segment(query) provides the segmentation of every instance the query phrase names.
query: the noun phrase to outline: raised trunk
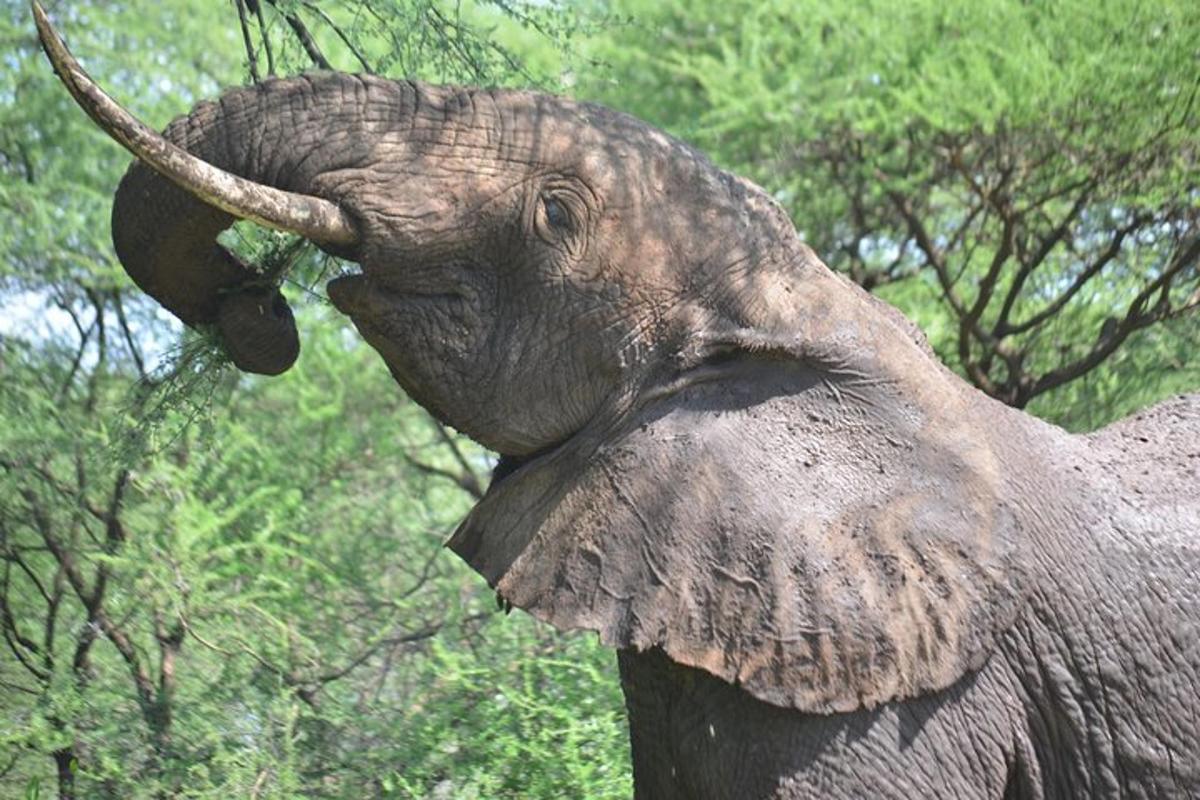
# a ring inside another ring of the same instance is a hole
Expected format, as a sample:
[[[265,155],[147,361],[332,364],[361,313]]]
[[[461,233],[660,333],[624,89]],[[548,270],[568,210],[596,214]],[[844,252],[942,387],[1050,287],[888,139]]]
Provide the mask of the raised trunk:
[[[274,373],[287,368],[294,359],[299,344],[289,309],[278,294],[271,276],[260,275],[215,241],[218,234],[235,222],[235,217],[193,196],[141,162],[134,162],[118,187],[113,208],[113,239],[118,256],[134,282],[189,325],[219,324],[236,364],[247,370]],[[278,189],[321,195],[321,177],[340,169],[361,166],[369,155],[380,119],[393,117],[394,108],[380,115],[380,103],[402,106],[397,95],[412,91],[408,85],[338,74],[324,74],[269,82],[228,92],[219,101],[202,103],[167,127],[163,137],[204,161],[230,173]],[[340,256],[355,256],[349,249],[326,245]]]
[[[36,0],[31,5],[40,40],[55,70],[73,97],[102,129],[144,162],[130,170],[114,211],[114,239],[121,259],[134,280],[190,325],[217,323],[235,364],[245,370],[273,374],[287,370],[298,353],[298,339],[291,313],[275,285],[276,276],[258,276],[213,242],[217,234],[238,217],[350,251],[360,238],[357,226],[337,203],[313,195],[288,191],[251,177],[273,166],[285,182],[299,178],[286,168],[309,158],[309,152],[289,148],[287,153],[304,153],[299,161],[274,158],[247,149],[263,143],[262,133],[276,132],[276,146],[304,144],[296,141],[282,142],[278,132],[297,124],[303,132],[314,129],[312,109],[322,110],[317,83],[277,82],[271,86],[233,92],[219,104],[204,104],[173,126],[176,135],[164,137],[155,133],[97,86],[73,57]],[[345,102],[336,77],[325,79],[327,97]],[[188,139],[209,158],[187,151]],[[160,174],[180,189],[164,189]],[[183,274],[166,274],[163,268],[181,268]],[[222,169],[213,156],[229,164],[231,169]]]

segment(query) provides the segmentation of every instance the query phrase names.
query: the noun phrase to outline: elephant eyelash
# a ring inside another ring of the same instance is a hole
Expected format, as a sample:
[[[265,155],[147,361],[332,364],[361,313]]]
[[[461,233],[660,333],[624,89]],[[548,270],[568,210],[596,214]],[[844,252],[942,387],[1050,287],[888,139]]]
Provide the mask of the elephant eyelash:
[[[572,216],[566,203],[552,196],[543,195],[542,199],[543,211],[547,222],[551,227],[564,231],[570,231],[574,228]]]
[[[562,249],[569,258],[579,258],[585,248],[589,216],[589,208],[577,189],[568,185],[545,186],[538,195],[533,220],[534,232],[546,243]]]

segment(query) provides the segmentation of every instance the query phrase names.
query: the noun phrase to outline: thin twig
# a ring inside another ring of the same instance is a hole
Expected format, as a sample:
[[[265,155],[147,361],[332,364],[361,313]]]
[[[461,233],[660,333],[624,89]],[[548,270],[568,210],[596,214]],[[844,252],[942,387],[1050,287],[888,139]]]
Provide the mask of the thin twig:
[[[249,28],[245,4],[245,0],[236,0],[236,4],[244,46],[247,56],[250,75],[253,82],[257,83],[261,80],[258,71],[257,58],[255,50],[253,46]]]
[[[119,290],[113,290],[112,295],[118,321],[131,356],[134,361],[140,380],[145,380],[147,376],[142,355],[136,344],[124,311]]]
[[[351,52],[362,67],[367,72],[375,72],[366,58],[351,40],[346,32],[338,25],[332,19],[324,10],[310,2],[304,2],[304,6],[313,13],[319,16],[336,34]]]
[[[306,52],[319,69],[333,70],[333,67],[321,51],[305,25],[298,15],[281,11],[278,6],[277,0],[266,0],[282,16],[292,29]]]
[[[260,1],[253,4],[253,9],[257,19],[259,28],[260,36],[262,40],[268,64],[268,75],[274,76],[276,74],[274,58],[266,23],[262,10],[262,5]]]

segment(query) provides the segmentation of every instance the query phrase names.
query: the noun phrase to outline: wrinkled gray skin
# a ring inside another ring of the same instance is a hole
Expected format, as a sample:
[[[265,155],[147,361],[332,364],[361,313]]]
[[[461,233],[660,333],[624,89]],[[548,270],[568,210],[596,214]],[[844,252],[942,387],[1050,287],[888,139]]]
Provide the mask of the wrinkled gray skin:
[[[1179,398],[1090,436],[1073,436],[985,398],[941,367],[903,316],[826,270],[767,194],[638,120],[600,107],[524,92],[450,88],[324,73],[233,91],[171,125],[166,136],[213,164],[270,185],[333,200],[356,221],[361,243],[337,251],[361,263],[364,275],[332,281],[329,296],[378,351],[401,386],[436,416],[505,456],[492,488],[450,542],[506,599],[559,627],[592,629],[619,651],[639,798],[1200,797],[1200,480],[1200,398]],[[237,265],[213,266],[212,231],[229,223],[143,167],[134,166],[116,197],[113,232],[121,258],[141,285],[193,325],[214,319],[216,298],[248,280]]]

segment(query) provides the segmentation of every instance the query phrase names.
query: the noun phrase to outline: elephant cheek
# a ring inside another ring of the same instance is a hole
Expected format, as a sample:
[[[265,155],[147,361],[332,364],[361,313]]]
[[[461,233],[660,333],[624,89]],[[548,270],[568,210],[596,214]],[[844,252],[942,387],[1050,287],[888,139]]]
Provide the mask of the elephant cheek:
[[[234,291],[224,297],[218,310],[217,326],[227,351],[235,365],[243,371],[267,375],[278,375],[288,370],[299,356],[299,339],[292,311],[278,290],[273,288],[248,288]]]

